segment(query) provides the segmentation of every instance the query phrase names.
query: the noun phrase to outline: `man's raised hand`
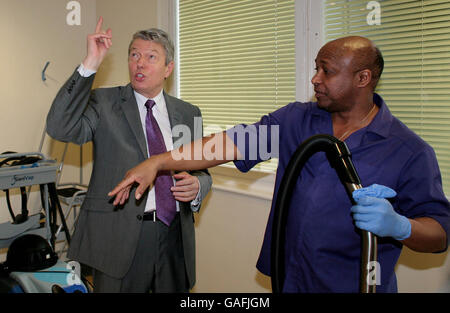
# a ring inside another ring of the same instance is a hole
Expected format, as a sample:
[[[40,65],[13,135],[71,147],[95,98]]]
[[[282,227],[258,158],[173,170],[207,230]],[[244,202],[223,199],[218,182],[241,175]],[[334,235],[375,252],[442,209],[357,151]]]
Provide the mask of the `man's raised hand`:
[[[96,26],[95,33],[87,35],[87,55],[83,62],[83,66],[87,69],[97,71],[112,44],[112,32],[109,27],[106,31],[102,31],[103,18],[101,16],[98,21]]]

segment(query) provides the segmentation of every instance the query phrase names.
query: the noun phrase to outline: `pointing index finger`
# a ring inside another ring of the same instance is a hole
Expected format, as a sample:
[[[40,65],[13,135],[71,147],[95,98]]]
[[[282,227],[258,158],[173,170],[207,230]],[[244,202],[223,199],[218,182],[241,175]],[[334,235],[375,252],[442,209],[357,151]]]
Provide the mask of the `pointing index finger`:
[[[116,195],[121,191],[127,187],[133,184],[134,183],[134,179],[132,178],[126,178],[122,180],[113,190],[108,193],[108,197],[109,195],[111,197]]]
[[[99,19],[96,26],[95,33],[100,33],[101,31],[103,21],[103,17],[99,16],[101,17]]]

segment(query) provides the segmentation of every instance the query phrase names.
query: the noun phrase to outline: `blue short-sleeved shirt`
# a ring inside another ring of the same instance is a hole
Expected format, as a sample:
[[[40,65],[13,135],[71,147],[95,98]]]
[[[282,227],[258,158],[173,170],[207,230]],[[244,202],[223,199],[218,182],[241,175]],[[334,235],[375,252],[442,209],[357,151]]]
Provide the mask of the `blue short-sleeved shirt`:
[[[311,157],[305,165],[293,192],[286,231],[286,276],[284,292],[359,292],[361,240],[359,232],[354,225],[350,211],[351,203],[336,173],[330,166],[324,152],[318,152]],[[364,187],[375,183],[387,186],[395,190],[398,195],[391,201],[395,210],[408,218],[431,217],[441,224],[448,236],[450,221],[450,205],[442,190],[441,177],[434,151],[431,147],[392,115],[381,97],[375,93],[374,101],[380,110],[368,126],[355,132],[345,140],[352,154],[352,159]],[[245,158],[235,162],[236,167],[244,173],[263,160],[248,151],[268,138],[269,151],[273,151],[279,159],[271,210],[257,267],[262,273],[270,275],[270,248],[273,208],[284,170],[296,149],[304,141],[315,134],[333,134],[330,114],[317,107],[317,103],[303,103],[295,102],[265,116],[257,123],[250,125],[240,125],[227,131]],[[401,243],[391,238],[378,238],[378,260],[382,277],[376,292],[397,292],[397,284],[394,269],[402,248]],[[253,136],[258,140],[239,140],[239,133],[246,133],[247,139]],[[270,135],[276,130],[280,137]],[[264,139],[259,135],[264,132]]]

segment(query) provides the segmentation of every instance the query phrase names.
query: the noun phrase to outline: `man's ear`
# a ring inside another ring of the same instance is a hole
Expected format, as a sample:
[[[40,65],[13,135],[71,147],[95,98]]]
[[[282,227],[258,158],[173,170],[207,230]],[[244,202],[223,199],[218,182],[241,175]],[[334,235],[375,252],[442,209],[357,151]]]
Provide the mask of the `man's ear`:
[[[166,67],[166,71],[164,79],[166,80],[171,74],[174,68],[174,61],[171,61]]]
[[[360,71],[356,74],[356,78],[357,87],[363,88],[366,87],[371,84],[372,80],[372,71],[368,69],[365,69]]]

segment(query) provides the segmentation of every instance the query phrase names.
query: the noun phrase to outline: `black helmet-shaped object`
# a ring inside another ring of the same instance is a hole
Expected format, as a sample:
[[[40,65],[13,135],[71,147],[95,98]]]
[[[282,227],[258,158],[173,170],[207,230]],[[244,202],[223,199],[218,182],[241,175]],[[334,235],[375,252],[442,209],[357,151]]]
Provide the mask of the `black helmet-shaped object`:
[[[43,237],[33,234],[27,234],[15,239],[11,244],[7,252],[6,267],[7,271],[11,272],[14,271],[21,271],[28,272],[37,271],[51,267],[57,263],[58,257],[49,244]]]

